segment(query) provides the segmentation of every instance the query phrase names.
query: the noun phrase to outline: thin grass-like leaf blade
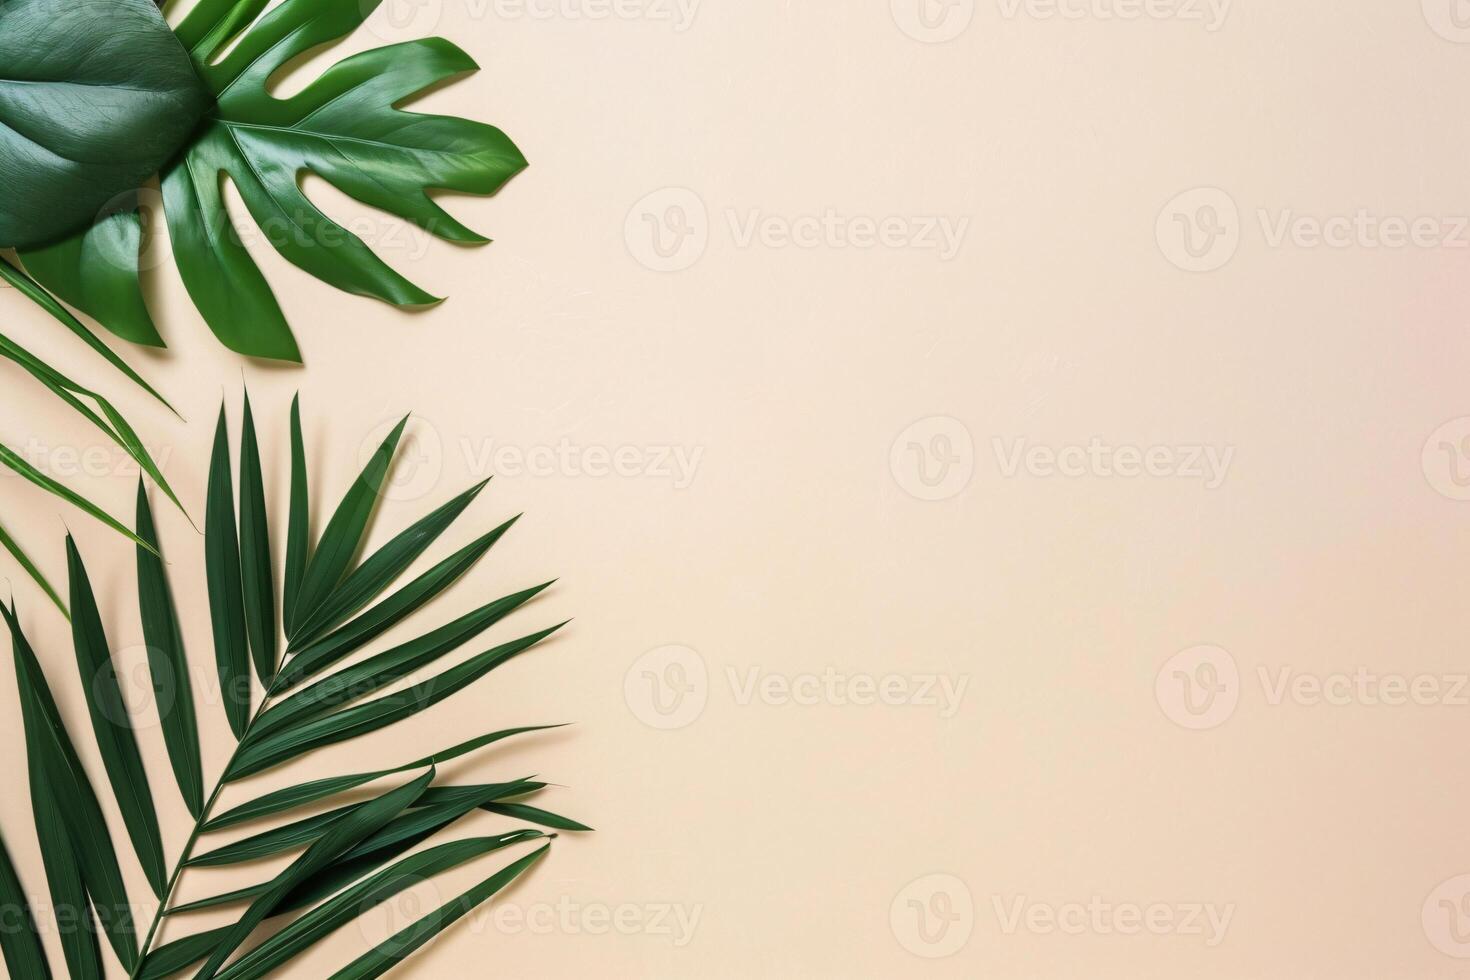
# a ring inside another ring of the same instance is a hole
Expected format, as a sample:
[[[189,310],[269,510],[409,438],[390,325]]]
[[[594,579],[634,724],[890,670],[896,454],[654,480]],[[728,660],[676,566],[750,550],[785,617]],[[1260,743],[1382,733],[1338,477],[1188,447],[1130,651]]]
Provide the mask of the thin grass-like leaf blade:
[[[503,869],[483,882],[400,931],[332,976],[329,980],[373,980],[392,969],[447,928],[491,898],[539,861],[550,848],[548,844]]]
[[[0,525],[0,546],[5,548],[34,582],[39,586],[69,621],[70,613],[64,601],[39,568],[8,532],[4,527]]]
[[[564,623],[494,648],[410,688],[310,721],[243,747],[224,779],[231,781],[259,772],[310,751],[376,731],[416,714],[451,696],[560,629]]]
[[[87,932],[85,903],[77,904],[73,895],[56,895],[58,887],[69,889],[74,865],[112,947],[125,967],[131,969],[138,957],[132,913],[115,852],[98,800],[67,732],[38,661],[23,633],[14,611],[0,603],[0,611],[10,630],[26,740],[32,799],[48,873],[59,908],[78,909],[72,920],[78,925],[77,933]],[[87,956],[69,954],[69,964],[86,971]],[[80,935],[71,935],[80,953],[86,942]]]
[[[405,415],[379,446],[344,497],[329,522],[308,563],[295,610],[298,630],[328,598],[341,581],[359,547],[408,419]]]
[[[271,548],[260,454],[252,408],[247,391],[244,400],[240,461],[240,534],[241,578],[250,651],[257,675],[263,685],[269,684],[275,673],[278,650]]]
[[[126,418],[105,398],[96,392],[82,386],[59,372],[4,335],[0,335],[0,356],[18,364],[49,390],[104,433],[129,455],[181,510],[182,506],[162,472]],[[95,403],[96,409],[83,402],[84,397]]]
[[[0,445],[0,463],[53,495],[71,504],[102,523],[138,544],[143,544],[130,529],[97,506],[78,494],[44,474],[5,446]]]
[[[0,951],[12,980],[49,980],[51,973],[30,904],[2,839],[0,839],[0,909],[5,910],[5,921],[0,924]]]
[[[98,749],[133,846],[154,894],[162,898],[168,878],[158,817],[130,717],[119,686],[115,667],[90,581],[72,535],[66,537],[70,595],[73,608],[72,637],[80,677]]]
[[[171,405],[151,386],[41,286],[6,259],[0,257],[0,276],[61,323],[130,380],[170,410],[175,411]]]
[[[283,610],[285,630],[288,635],[294,634],[296,626],[296,606],[305,575],[310,549],[310,515],[309,484],[300,411],[300,399],[298,395],[293,398],[290,417],[291,474],[284,587]]]
[[[301,856],[271,882],[269,889],[261,894],[222,938],[210,958],[196,976],[194,980],[211,980],[238,947],[270,913],[277,903],[298,884],[335,860],[362,840],[375,832],[412,804],[432,782],[436,772],[431,771],[375,799],[336,824]]]
[[[319,838],[338,822],[361,808],[365,803],[353,803],[274,828],[193,857],[187,865],[217,867],[270,857],[310,843]],[[416,806],[435,808],[459,805],[468,800],[471,804],[463,808],[463,813],[492,801],[523,795],[544,788],[544,783],[520,780],[510,783],[456,788],[457,792],[451,796],[433,787],[426,791]],[[409,814],[389,824],[398,833],[407,836],[399,825],[401,821],[409,821]],[[386,843],[389,827],[374,837],[377,847]],[[423,809],[414,809],[411,814],[423,814]],[[348,856],[361,856],[355,852]]]
[[[251,699],[248,646],[226,418],[222,405],[217,425],[207,487],[205,540],[206,574],[217,667],[223,703],[230,726],[237,738],[244,735],[249,720]]]
[[[146,956],[135,980],[162,980],[179,973],[208,957],[228,931],[228,927],[220,927],[177,940],[157,947]]]
[[[297,643],[304,644],[339,625],[374,599],[395,580],[441,535],[488,484],[488,479],[465,491],[397,535],[354,569],[317,610],[299,627]]]
[[[32,809],[52,904],[52,913],[68,974],[74,980],[103,980],[104,969],[92,911],[78,858],[54,795],[48,784],[53,765],[48,759],[48,749],[28,740],[29,769]],[[35,711],[27,703],[29,695],[22,691],[22,712]]]
[[[368,695],[446,656],[498,622],[547,588],[552,583],[546,583],[494,601],[436,630],[346,668],[293,694],[260,715],[248,741],[253,742],[290,728],[333,708]]]
[[[269,881],[234,891],[187,903],[178,904],[169,908],[164,914],[171,916],[184,914],[252,899],[264,893],[270,886]]]
[[[558,724],[515,728],[484,735],[407,764],[389,769],[336,777],[329,777],[272,792],[234,808],[208,821],[203,828],[207,833],[256,819],[285,812],[353,789],[387,776],[433,765],[441,765],[481,748],[520,734],[563,727]]]
[[[477,786],[432,788],[426,791],[414,808],[407,811],[345,853],[333,867],[338,867],[365,860],[376,864],[414,846],[473,811],[501,799],[520,796],[542,789],[547,784],[524,779],[510,782]],[[352,880],[357,875],[350,875],[346,880]]]
[[[476,838],[444,844],[406,858],[372,875],[309,911],[226,968],[217,980],[259,980],[312,945],[375,906],[435,875],[507,846],[544,836],[534,831],[518,831],[497,836]]]
[[[592,832],[593,828],[566,817],[525,804],[492,802],[482,808],[493,813],[555,829],[574,832]]]
[[[171,765],[183,799],[191,814],[197,819],[203,811],[203,783],[200,742],[188,661],[173,599],[159,548],[158,536],[145,485],[141,479],[138,484],[136,521],[139,537],[149,544],[152,550],[139,547],[136,551],[140,614],[156,704]]]
[[[335,823],[360,808],[363,804],[354,804],[287,824],[195,856],[187,863],[191,867],[206,867],[221,866],[273,856],[307,844],[319,838]]]
[[[401,622],[443,592],[479,561],[515,522],[513,518],[444,560],[346,625],[302,649],[283,666],[275,685],[275,692],[280,693],[360,649],[384,632]]]
[[[271,916],[290,913],[309,907],[404,854],[477,808],[491,813],[496,801],[520,796],[545,788],[545,783],[523,780],[511,783],[427,789],[413,807],[324,868],[298,883],[271,911]],[[309,821],[301,821],[288,828],[293,838],[289,847],[272,847],[269,852],[246,855],[239,860],[273,855],[309,842],[366,804],[355,804],[324,815],[331,819],[308,828]],[[202,899],[170,909],[169,915],[182,914],[256,898],[269,887],[269,882]],[[538,837],[542,832],[527,830],[522,833]],[[226,864],[235,862],[210,860],[209,864]],[[302,831],[310,830],[310,839]]]

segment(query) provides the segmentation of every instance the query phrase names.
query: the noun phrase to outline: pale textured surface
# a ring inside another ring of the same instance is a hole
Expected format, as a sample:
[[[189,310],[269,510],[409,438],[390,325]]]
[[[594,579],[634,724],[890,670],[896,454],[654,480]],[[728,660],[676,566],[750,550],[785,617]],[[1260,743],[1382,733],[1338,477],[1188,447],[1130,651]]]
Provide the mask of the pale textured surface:
[[[1439,678],[1443,698],[1466,668],[1461,624],[1470,575],[1470,505],[1447,498],[1449,456],[1420,453],[1442,423],[1470,414],[1470,243],[1398,249],[1271,244],[1283,215],[1453,219],[1470,211],[1470,133],[1457,98],[1470,78],[1470,47],[1437,36],[1418,4],[1240,3],[1214,33],[1198,22],[1043,19],[987,1],[953,42],[927,46],[900,31],[888,3],[704,3],[686,32],[660,21],[524,16],[521,6],[432,0],[398,33],[374,18],[389,40],[436,31],[467,48],[484,71],[423,104],[494,121],[515,138],[533,165],[495,200],[451,203],[496,245],[462,250],[392,228],[388,259],[447,304],[417,317],[329,290],[258,250],[302,341],[307,372],[246,365],[278,498],[284,494],[286,404],[300,386],[319,487],[339,495],[370,429],[411,408],[428,457],[376,525],[375,541],[485,472],[486,447],[638,447],[642,476],[502,473],[469,514],[482,527],[524,509],[528,515],[441,611],[560,574],[552,594],[515,618],[527,627],[577,615],[570,632],[415,723],[320,755],[313,773],[395,762],[501,725],[576,720],[578,728],[499,750],[455,771],[489,779],[537,773],[563,785],[547,803],[602,829],[562,842],[506,902],[523,910],[562,905],[545,935],[483,913],[445,936],[402,975],[532,977],[1450,978],[1462,974],[1439,885],[1470,870],[1463,754],[1467,705],[1271,703],[1280,672]],[[167,267],[160,279],[173,355],[141,363],[191,420],[185,427],[133,395],[124,400],[197,516],[213,416],[223,387],[237,418],[240,362],[215,345]],[[1234,448],[1225,479],[1005,476],[991,440],[1058,447],[1106,444]],[[750,212],[790,219],[831,210],[846,217],[969,220],[959,253],[740,245]],[[749,669],[791,678],[832,668],[846,674],[963,675],[969,684],[953,718],[930,706],[742,703]],[[1089,913],[1078,936],[1009,924],[1016,901],[1057,909],[1100,902],[1233,907],[1225,935],[1103,935]],[[1161,710],[1154,681],[1171,656],[1202,643],[1225,648],[1239,669],[1239,707],[1216,729],[1187,732]],[[1155,237],[1162,208],[1197,186],[1227,191],[1244,225],[1233,261],[1207,274],[1177,269]],[[697,650],[708,670],[707,708],[682,730],[649,728],[625,701],[625,677],[644,653],[675,643]],[[942,503],[916,500],[890,471],[890,447],[915,419],[958,418],[973,440],[973,481]],[[708,250],[685,272],[650,271],[635,202],[667,186],[695,190],[708,210]],[[8,370],[3,438],[90,447],[97,438]],[[110,564],[125,587],[102,599],[116,646],[139,643],[128,550],[70,513],[97,579]],[[917,939],[905,885],[933,872],[958,877],[973,897],[974,919]],[[57,618],[24,586],[19,595],[80,743],[84,716]],[[38,314],[0,293],[9,328],[90,380],[106,377]],[[43,886],[23,793],[0,797],[0,820],[33,893]],[[26,540],[56,532],[45,567],[62,570],[56,503],[5,477],[0,494],[33,517]],[[156,732],[143,737],[172,850],[187,829]],[[197,683],[213,671],[200,582],[180,582]],[[289,975],[323,977],[362,947],[355,927],[317,950]],[[225,760],[227,732],[218,704],[201,704],[208,776]],[[691,485],[650,473],[659,446],[701,456]],[[196,569],[199,538],[160,509],[175,568]],[[133,478],[101,474],[81,484],[125,513]],[[622,905],[645,917],[633,935],[587,934]],[[18,739],[12,676],[0,669],[0,736]],[[483,863],[441,880],[447,896],[489,872]],[[193,898],[231,880],[215,871],[189,876]],[[689,943],[677,938],[679,913],[700,915]],[[950,959],[916,959],[956,941],[973,932]],[[323,193],[334,215],[363,212]]]

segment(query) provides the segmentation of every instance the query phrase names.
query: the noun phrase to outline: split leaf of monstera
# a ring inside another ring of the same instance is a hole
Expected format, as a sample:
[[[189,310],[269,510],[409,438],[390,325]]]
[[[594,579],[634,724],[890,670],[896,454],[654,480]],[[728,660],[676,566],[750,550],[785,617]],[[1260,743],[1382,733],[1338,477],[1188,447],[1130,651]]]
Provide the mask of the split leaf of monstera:
[[[380,0],[286,0],[266,12],[264,0],[200,0],[166,39],[174,66],[187,51],[189,82],[212,106],[200,124],[199,112],[175,114],[187,127],[125,186],[88,203],[84,223],[44,236],[47,247],[22,250],[27,269],[43,286],[126,340],[158,346],[163,344],[145,305],[137,271],[141,232],[135,200],[117,198],[160,168],[163,209],[178,271],[197,309],[226,347],[250,356],[299,362],[301,352],[273,291],[245,245],[226,204],[226,180],[235,187],[264,239],[291,263],[341,290],[402,306],[426,306],[440,301],[386,264],[364,240],[322,212],[302,191],[301,176],[313,173],[359,201],[456,243],[477,244],[488,241],[446,213],[430,196],[431,189],[490,195],[526,166],[525,158],[506,135],[492,126],[463,119],[405,111],[402,102],[477,67],[467,54],[443,39],[417,40],[361,53],[336,64],[296,95],[279,99],[268,91],[273,77],[303,53],[346,36],[360,25]],[[127,138],[148,127],[123,121],[114,130]],[[6,0],[24,7],[44,7],[60,0]],[[54,105],[42,115],[48,121],[68,118]],[[4,86],[0,82],[0,125],[7,119]],[[151,23],[168,32],[154,11]]]
[[[118,196],[131,194],[183,147],[212,100],[181,44],[152,0],[8,0],[0,6],[0,188],[0,247],[30,247],[51,243],[90,226]]]
[[[406,99],[477,67],[467,54],[445,40],[425,39],[364,52],[336,64],[296,96],[279,100],[267,91],[269,80],[293,58],[353,31],[377,5],[377,0],[287,0],[262,16],[220,62],[211,61],[229,38],[237,2],[201,2],[178,27],[218,105],[196,141],[163,175],[164,208],[179,270],[192,299],[221,341],[242,354],[288,360],[300,359],[296,344],[271,288],[245,248],[225,208],[220,175],[229,176],[264,237],[286,260],[339,289],[402,306],[422,306],[440,301],[387,266],[364,241],[319,210],[300,188],[300,175],[313,172],[365,204],[399,216],[443,238],[467,244],[487,241],[444,212],[426,193],[430,187],[490,195],[527,165],[523,155],[498,128],[464,119],[407,112],[396,107]]]

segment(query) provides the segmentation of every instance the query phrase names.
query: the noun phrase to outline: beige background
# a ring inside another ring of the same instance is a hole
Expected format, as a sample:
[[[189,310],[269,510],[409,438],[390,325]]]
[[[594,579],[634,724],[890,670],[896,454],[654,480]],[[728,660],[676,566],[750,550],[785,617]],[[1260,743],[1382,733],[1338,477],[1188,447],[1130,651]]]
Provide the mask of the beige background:
[[[412,409],[416,443],[373,532],[377,542],[475,478],[499,473],[467,522],[527,516],[439,614],[559,574],[556,590],[515,619],[525,629],[576,615],[567,635],[415,722],[313,758],[311,773],[374,768],[504,725],[576,720],[577,728],[491,752],[454,771],[480,780],[537,773],[560,784],[546,803],[598,826],[595,836],[561,840],[536,874],[404,969],[405,976],[1450,978],[1470,969],[1463,745],[1470,711],[1461,616],[1470,582],[1468,474],[1470,129],[1459,106],[1470,72],[1470,43],[1449,0],[1379,4],[1090,0],[1061,8],[999,0],[856,2],[721,2],[621,1],[617,7],[430,0],[381,13],[343,51],[432,32],[455,39],[484,69],[422,104],[496,121],[534,164],[497,199],[452,201],[455,212],[498,242],[479,251],[429,241],[380,216],[368,232],[400,270],[450,302],[417,316],[331,291],[256,247],[308,353],[307,372],[245,364],[282,494],[288,396],[302,390],[319,489],[335,501],[382,423]],[[212,422],[223,391],[236,420],[242,363],[212,342],[164,258],[155,286],[174,352],[139,361],[191,420],[184,426],[133,395],[120,396],[198,516]],[[0,436],[125,514],[134,477],[112,457],[73,457],[99,439],[10,370]],[[96,575],[122,583],[103,603],[121,661],[141,662],[128,549],[68,512]],[[213,671],[194,534],[176,514],[164,518],[202,699]],[[8,570],[79,741],[86,725],[61,622]],[[434,899],[427,891],[336,935],[290,973],[322,977]],[[58,504],[4,477],[5,516],[60,574]],[[35,311],[0,292],[10,330],[90,380],[121,388]],[[34,892],[43,886],[19,774],[0,801],[0,822]],[[188,830],[148,708],[139,711],[171,852]],[[222,711],[202,704],[210,776],[229,754]],[[0,670],[0,738],[18,744],[13,677]],[[189,898],[231,883],[215,871],[185,877]],[[483,863],[437,882],[446,897],[484,876]],[[1034,455],[1011,467],[1015,447],[1062,454],[1069,476]],[[334,215],[365,213],[312,181]],[[930,247],[929,226],[957,234],[954,250]],[[1192,459],[1209,449],[1223,470],[1198,476]],[[621,448],[621,471],[592,476]]]

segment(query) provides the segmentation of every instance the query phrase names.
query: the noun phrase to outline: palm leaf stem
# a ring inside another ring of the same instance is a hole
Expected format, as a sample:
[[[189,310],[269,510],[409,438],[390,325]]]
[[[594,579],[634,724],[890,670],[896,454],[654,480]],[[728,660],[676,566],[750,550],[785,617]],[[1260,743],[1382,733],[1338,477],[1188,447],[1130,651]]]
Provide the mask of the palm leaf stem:
[[[280,667],[267,686],[267,692],[247,724],[244,735],[237,741],[235,749],[208,797],[193,827],[182,852],[170,874],[160,905],[154,916],[141,946],[137,963],[129,974],[128,980],[137,980],[143,969],[167,910],[171,907],[174,895],[183,872],[188,864],[226,784],[225,776],[232,768],[240,751],[253,727],[270,705],[273,696],[270,690],[280,672]]]

